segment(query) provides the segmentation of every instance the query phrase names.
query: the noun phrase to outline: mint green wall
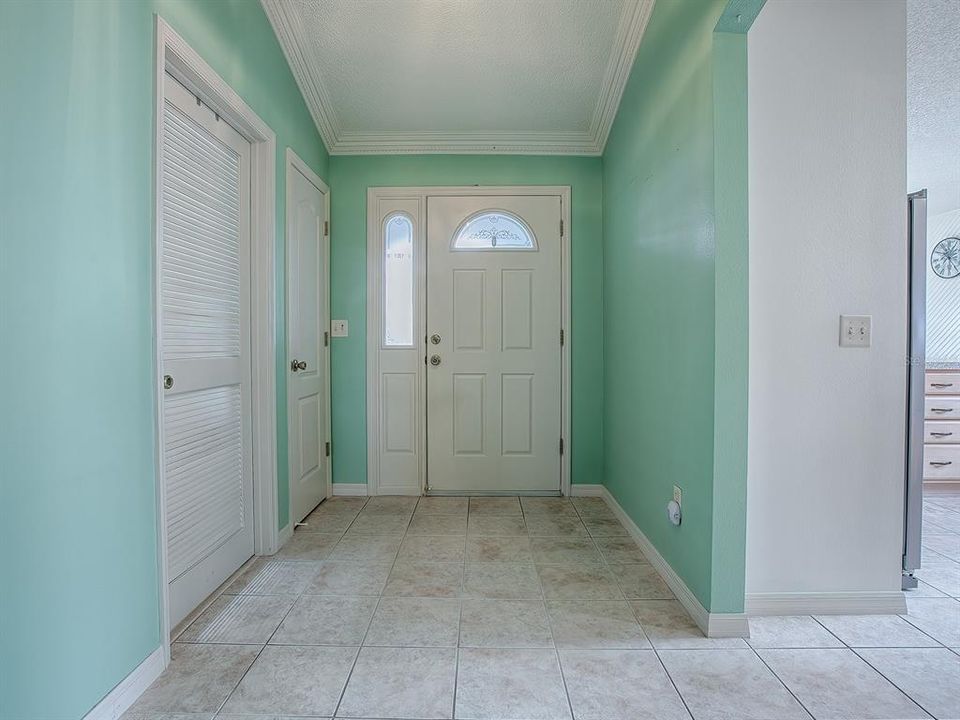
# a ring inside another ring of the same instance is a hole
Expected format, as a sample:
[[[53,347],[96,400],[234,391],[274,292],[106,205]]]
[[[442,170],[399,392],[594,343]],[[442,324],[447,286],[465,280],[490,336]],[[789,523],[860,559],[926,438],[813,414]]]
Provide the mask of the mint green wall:
[[[657,0],[604,154],[604,423],[605,485],[707,609],[713,612],[742,612],[745,504],[746,412],[746,247],[745,210],[746,176],[745,36],[732,43],[714,28],[747,28],[763,3],[753,0],[675,0]],[[677,528],[667,522],[664,509],[675,483],[683,488],[683,523]],[[743,186],[738,189],[714,189],[726,181]],[[731,159],[732,167],[718,167]]]
[[[332,318],[349,320],[349,337],[332,340],[333,478],[338,483],[366,483],[366,188],[378,186],[484,185],[570,185],[572,189],[572,327],[570,331],[572,356],[572,437],[570,443],[573,483],[600,483],[602,476],[602,327],[601,158],[522,156],[431,155],[427,156],[333,156],[330,161],[331,205]]]
[[[747,27],[741,16],[741,24],[729,23],[734,32],[715,32],[713,54],[714,96],[716,269],[715,274],[715,354],[713,532],[711,606],[728,611],[742,611],[745,579],[749,349],[748,335],[749,255],[747,92]],[[754,0],[754,18],[762,5],[762,0]],[[718,28],[727,27],[722,16]]]
[[[16,381],[4,383],[0,417],[0,718],[16,720],[78,719],[160,644],[153,431],[154,427],[151,283],[153,194],[154,12],[158,12],[241,94],[277,134],[277,235],[283,239],[284,151],[289,144],[323,177],[328,160],[267,20],[256,0],[93,0],[58,2],[7,0],[0,4],[0,263],[0,376]],[[285,413],[279,406],[281,478],[286,478]],[[283,327],[282,242],[278,255],[278,324]],[[284,398],[285,373],[278,372],[278,397]],[[277,340],[278,357],[282,358],[283,334]]]

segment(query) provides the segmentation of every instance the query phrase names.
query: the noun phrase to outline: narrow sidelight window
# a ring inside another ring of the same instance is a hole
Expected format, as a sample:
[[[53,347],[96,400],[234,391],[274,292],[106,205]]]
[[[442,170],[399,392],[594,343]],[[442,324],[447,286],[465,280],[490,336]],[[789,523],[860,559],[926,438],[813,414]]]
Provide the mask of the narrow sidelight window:
[[[413,224],[409,217],[404,214],[397,213],[388,216],[384,224],[384,336],[384,344],[388,347],[412,347],[414,343],[414,270],[413,241]]]

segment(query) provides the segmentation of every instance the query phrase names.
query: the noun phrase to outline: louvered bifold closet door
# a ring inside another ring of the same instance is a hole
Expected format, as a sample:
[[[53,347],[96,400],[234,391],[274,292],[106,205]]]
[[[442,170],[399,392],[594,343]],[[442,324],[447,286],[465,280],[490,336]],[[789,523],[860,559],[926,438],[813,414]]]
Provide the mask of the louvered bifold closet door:
[[[162,134],[159,291],[161,307],[160,350],[164,379],[162,418],[167,567],[170,590],[171,624],[175,625],[244,562],[253,553],[251,457],[249,398],[250,383],[248,323],[249,273],[249,143],[171,77],[166,76]]]

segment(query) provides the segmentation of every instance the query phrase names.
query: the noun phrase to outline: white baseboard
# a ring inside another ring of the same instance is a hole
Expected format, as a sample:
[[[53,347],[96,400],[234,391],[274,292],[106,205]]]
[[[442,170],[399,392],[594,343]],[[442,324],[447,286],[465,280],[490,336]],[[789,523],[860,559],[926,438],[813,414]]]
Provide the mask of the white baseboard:
[[[289,541],[293,534],[294,526],[294,522],[288,522],[287,526],[286,526],[279,531],[278,538],[278,545],[277,552]]]
[[[333,483],[333,496],[349,496],[353,497],[362,496],[367,496],[367,483]]]
[[[571,496],[578,497],[604,497],[606,490],[604,486],[600,484],[572,484],[570,489],[571,491]]]
[[[886,592],[833,592],[811,593],[759,593],[747,594],[745,600],[745,609],[748,616],[788,615],[871,614],[902,614],[907,612],[904,593],[900,591]]]
[[[701,603],[638,527],[604,486],[600,485],[573,485],[572,490],[574,495],[603,497],[612,510],[640,547],[643,553],[705,635],[709,637],[749,637],[749,626],[746,613],[711,613],[704,608]],[[584,489],[578,493],[577,488]]]
[[[939,493],[943,493],[954,494],[960,492],[960,481],[924,481],[923,486],[923,493],[925,496],[930,495],[935,495]]]
[[[115,720],[121,716],[160,675],[166,667],[163,646],[156,649],[138,666],[115,687],[91,710],[84,716],[84,720]]]

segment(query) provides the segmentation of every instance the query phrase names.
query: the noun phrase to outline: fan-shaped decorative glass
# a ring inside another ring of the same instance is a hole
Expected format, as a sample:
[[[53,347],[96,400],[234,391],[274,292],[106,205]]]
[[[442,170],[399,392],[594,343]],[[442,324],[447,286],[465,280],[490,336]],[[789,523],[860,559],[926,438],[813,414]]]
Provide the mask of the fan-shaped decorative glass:
[[[489,210],[473,215],[463,223],[454,237],[453,248],[457,250],[536,250],[537,246],[532,230],[518,217],[505,211]]]
[[[384,224],[384,345],[394,347],[413,346],[414,328],[414,268],[413,223],[407,215],[395,214],[388,217]]]

